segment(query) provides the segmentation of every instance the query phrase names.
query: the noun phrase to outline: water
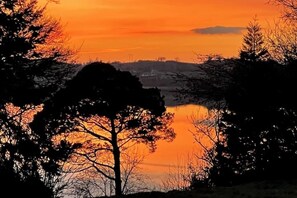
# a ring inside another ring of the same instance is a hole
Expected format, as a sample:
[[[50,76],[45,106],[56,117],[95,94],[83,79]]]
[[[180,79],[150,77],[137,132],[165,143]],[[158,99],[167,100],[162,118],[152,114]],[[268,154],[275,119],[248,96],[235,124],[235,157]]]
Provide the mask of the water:
[[[163,183],[166,179],[170,173],[177,171],[184,171],[189,161],[195,161],[193,155],[198,154],[200,149],[198,145],[195,141],[191,132],[191,131],[195,131],[195,127],[193,125],[193,121],[197,119],[202,119],[207,113],[207,108],[202,106],[189,104],[190,105],[185,105],[173,107],[168,107],[167,111],[175,114],[174,119],[172,126],[175,130],[176,136],[175,140],[172,142],[160,141],[157,145],[157,150],[153,153],[147,155],[144,160],[140,166],[142,172],[148,175],[154,184],[157,188],[162,187]]]

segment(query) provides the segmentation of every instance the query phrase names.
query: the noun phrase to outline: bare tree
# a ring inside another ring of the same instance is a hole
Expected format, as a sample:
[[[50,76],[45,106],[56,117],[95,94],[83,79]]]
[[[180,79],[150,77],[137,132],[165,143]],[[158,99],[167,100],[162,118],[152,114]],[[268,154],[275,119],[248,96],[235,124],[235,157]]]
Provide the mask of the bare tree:
[[[267,40],[269,45],[269,49],[273,59],[283,64],[289,64],[297,60],[297,28],[296,24],[284,21],[280,21],[280,22],[275,23],[273,27],[268,30],[267,31]]]
[[[269,0],[269,2],[275,3],[275,4],[283,7],[284,8],[283,13],[283,17],[287,20],[292,21],[296,21],[297,19],[297,2],[294,0]]]
[[[219,146],[222,145],[224,141],[224,137],[221,132],[220,127],[221,118],[225,105],[222,101],[215,103],[215,108],[208,110],[207,114],[202,118],[198,118],[194,114],[191,119],[195,128],[195,130],[191,132],[196,142],[199,146],[198,153],[195,155],[199,162],[199,169],[196,173],[192,179],[191,183],[192,187],[204,185],[210,185],[209,177],[209,173],[210,169],[216,165],[215,156],[221,155]]]
[[[74,162],[69,162],[71,167],[69,173],[75,171],[74,176],[71,180],[71,184],[72,188],[70,188],[70,195],[78,197],[84,197],[113,196],[115,187],[113,180],[110,179],[103,175],[98,173],[95,169],[89,169],[81,171],[80,167],[73,167]],[[140,171],[139,164],[143,161],[144,156],[140,154],[137,150],[132,149],[132,151],[129,151],[122,154],[121,168],[122,172],[123,194],[127,194],[144,191],[148,191],[150,189],[149,182],[149,178]],[[107,170],[109,175],[113,175],[112,171]],[[78,158],[75,159],[78,160]]]
[[[190,154],[187,156],[182,156],[184,157],[178,156],[176,162],[177,163],[168,166],[168,171],[165,175],[161,181],[162,190],[164,191],[177,190],[186,190],[190,188],[193,178],[196,177],[198,172],[199,172],[200,166],[200,162],[197,161],[195,155]]]
[[[123,185],[122,190],[123,188],[123,194],[127,194],[145,191],[147,191],[150,189],[149,182],[149,177],[144,174],[139,166],[143,161],[145,156],[145,155],[141,154],[137,149],[131,148],[125,152],[123,153],[122,162],[123,162],[121,166],[122,171]]]
[[[287,64],[294,63],[297,59],[297,3],[295,0],[271,0],[269,1],[283,8],[283,15],[282,19],[274,24],[274,27],[268,30],[267,35],[269,45],[269,49],[273,58],[277,61],[282,64]]]

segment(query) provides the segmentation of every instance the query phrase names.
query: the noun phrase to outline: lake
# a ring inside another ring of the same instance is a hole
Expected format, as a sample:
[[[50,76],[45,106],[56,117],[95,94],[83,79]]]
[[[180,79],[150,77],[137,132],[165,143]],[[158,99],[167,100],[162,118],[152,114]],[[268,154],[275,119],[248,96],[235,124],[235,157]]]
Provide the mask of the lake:
[[[195,141],[190,131],[195,131],[195,127],[193,125],[193,119],[202,119],[208,112],[207,108],[199,105],[188,104],[174,107],[168,107],[167,111],[175,114],[174,119],[172,126],[175,129],[176,137],[173,142],[160,141],[157,145],[157,150],[153,153],[147,154],[140,166],[141,168],[141,172],[145,173],[152,181],[158,189],[162,183],[168,176],[168,172],[181,171],[179,169],[184,169],[187,165],[188,161],[192,158],[193,154],[198,154],[200,149],[198,145]]]

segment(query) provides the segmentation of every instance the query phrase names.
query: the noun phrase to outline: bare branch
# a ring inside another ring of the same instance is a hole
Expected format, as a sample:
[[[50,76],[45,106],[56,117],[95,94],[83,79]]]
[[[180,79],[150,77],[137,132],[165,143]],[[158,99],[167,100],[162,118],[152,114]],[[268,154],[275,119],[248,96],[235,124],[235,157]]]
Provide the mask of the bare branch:
[[[94,131],[91,130],[82,123],[81,122],[77,122],[79,123],[79,127],[80,127],[85,131],[79,131],[81,132],[89,134],[97,138],[98,138],[98,140],[106,141],[110,143],[111,143],[111,140],[106,137],[94,132]]]
[[[90,154],[84,153],[75,152],[75,154],[79,155],[86,158],[87,160],[93,164],[93,166],[96,165],[96,166],[100,166],[111,169],[113,170],[113,166],[110,166],[110,165],[98,162],[96,158],[94,159],[93,159],[88,155]]]

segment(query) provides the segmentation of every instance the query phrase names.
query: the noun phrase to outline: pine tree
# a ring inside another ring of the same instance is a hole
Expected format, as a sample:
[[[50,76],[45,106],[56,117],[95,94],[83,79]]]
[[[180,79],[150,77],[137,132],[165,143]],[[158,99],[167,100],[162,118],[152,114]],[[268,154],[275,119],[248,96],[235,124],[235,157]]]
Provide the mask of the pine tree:
[[[46,7],[39,7],[37,0],[0,0],[0,95],[0,103],[12,102],[21,105],[32,102],[34,96],[41,95],[41,87],[44,86],[50,87],[45,82],[57,74],[50,74],[53,70],[60,70],[56,68],[57,62],[65,61],[71,54],[71,50],[64,47],[64,38],[61,26],[58,21],[52,18],[48,17],[44,14]],[[42,90],[43,94],[50,90]],[[44,85],[41,86],[41,81]],[[37,87],[40,90],[37,92]]]
[[[244,35],[243,40],[242,48],[240,51],[240,59],[244,61],[253,62],[264,61],[268,59],[269,59],[269,53],[267,49],[265,47],[264,37],[261,31],[262,31],[261,27],[256,18],[254,18],[249,24],[247,28],[247,33]]]
[[[33,131],[29,125],[32,120],[33,115],[39,112],[41,108],[40,104],[45,95],[50,95],[58,73],[61,74],[60,61],[64,61],[71,54],[68,49],[63,48],[63,43],[62,30],[58,21],[48,17],[44,14],[46,7],[39,7],[37,0],[0,0],[0,185],[3,195],[8,195],[11,197],[18,197],[20,193],[24,197],[53,197],[55,185],[54,180],[59,176],[61,169],[61,165],[68,157],[71,151],[71,145],[65,141],[57,142],[52,142],[56,132],[42,133],[39,131]],[[12,185],[15,191],[9,190]]]

